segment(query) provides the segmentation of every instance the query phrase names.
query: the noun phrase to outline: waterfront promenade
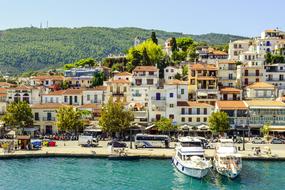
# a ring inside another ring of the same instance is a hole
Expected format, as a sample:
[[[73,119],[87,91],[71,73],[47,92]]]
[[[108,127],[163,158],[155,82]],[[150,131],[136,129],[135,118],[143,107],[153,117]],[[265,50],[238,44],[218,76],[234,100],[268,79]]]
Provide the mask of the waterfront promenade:
[[[57,141],[57,147],[44,147],[40,150],[27,151],[25,150],[20,150],[13,153],[5,153],[4,155],[3,149],[0,149],[0,158],[9,158],[34,157],[44,157],[61,156],[88,157],[107,157],[110,155],[110,151],[107,148],[107,141],[100,141],[99,146],[97,147],[79,147],[77,141]],[[265,144],[259,145],[248,143],[247,142],[245,151],[238,151],[242,155],[243,159],[252,159],[277,160],[285,160],[285,151],[284,153],[285,144]],[[171,143],[171,148],[148,148],[132,149],[128,148],[126,153],[130,156],[139,156],[143,158],[171,158],[175,152],[174,147],[174,143]],[[261,148],[261,152],[266,149],[263,147],[270,147],[272,154],[270,156],[263,154],[259,156],[254,156],[253,154],[252,147],[257,147],[257,146]],[[214,157],[214,149],[207,149],[205,152],[207,157]],[[242,150],[242,144],[237,144],[241,149]]]

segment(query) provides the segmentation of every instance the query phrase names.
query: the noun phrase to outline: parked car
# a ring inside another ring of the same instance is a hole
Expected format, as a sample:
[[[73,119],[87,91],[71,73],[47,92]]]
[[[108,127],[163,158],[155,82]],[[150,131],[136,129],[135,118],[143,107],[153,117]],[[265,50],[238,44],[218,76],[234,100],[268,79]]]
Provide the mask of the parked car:
[[[254,144],[265,144],[265,140],[260,137],[256,137],[254,138],[253,138],[251,142]]]
[[[279,138],[274,138],[271,140],[271,144],[283,144],[284,142],[285,141]]]
[[[116,140],[111,140],[113,141],[108,142],[108,146],[112,146],[114,148],[126,148],[127,146],[127,144],[123,142],[120,142]]]

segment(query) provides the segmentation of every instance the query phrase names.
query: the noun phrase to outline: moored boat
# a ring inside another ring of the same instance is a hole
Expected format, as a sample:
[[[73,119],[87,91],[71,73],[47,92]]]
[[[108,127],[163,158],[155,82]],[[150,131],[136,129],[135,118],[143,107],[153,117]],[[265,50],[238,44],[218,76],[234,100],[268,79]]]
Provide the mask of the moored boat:
[[[202,147],[202,143],[199,139],[192,137],[181,137],[183,138],[179,138],[179,142],[176,148],[176,153],[174,157],[173,158],[173,164],[177,169],[177,170],[186,175],[200,179],[207,175],[212,165],[210,160],[206,160],[204,156],[204,151]]]
[[[242,168],[242,161],[241,156],[237,151],[237,147],[235,147],[233,141],[230,139],[220,139],[220,141],[217,146],[214,158],[214,165],[216,169],[216,171],[220,174],[228,177],[232,179],[236,178],[240,173]]]

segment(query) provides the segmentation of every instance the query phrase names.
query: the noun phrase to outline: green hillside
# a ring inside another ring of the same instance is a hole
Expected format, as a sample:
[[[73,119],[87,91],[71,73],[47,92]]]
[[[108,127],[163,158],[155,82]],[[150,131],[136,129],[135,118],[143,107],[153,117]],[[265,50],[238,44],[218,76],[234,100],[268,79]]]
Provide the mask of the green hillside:
[[[4,31],[0,31],[0,71],[4,73],[8,72],[12,74],[18,74],[25,71],[59,67],[66,63],[70,63],[83,58],[92,57],[99,61],[110,54],[116,54],[124,52],[132,46],[135,38],[138,36],[142,38],[149,38],[152,30],[149,30],[137,28],[114,28],[92,27],[85,27],[81,28],[50,28],[46,29],[32,28],[9,29]],[[181,33],[167,32],[154,29],[161,44],[164,40],[171,37],[191,36],[195,40],[200,41],[204,41],[210,44],[222,44],[227,43],[231,40],[239,39],[244,37],[230,35],[220,34],[187,35]]]

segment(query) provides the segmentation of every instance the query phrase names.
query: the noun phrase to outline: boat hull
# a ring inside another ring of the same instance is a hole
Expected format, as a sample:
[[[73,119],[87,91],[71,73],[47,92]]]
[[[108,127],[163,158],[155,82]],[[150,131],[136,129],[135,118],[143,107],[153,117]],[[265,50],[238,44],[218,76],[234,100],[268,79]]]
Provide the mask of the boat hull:
[[[208,173],[210,169],[210,168],[201,169],[185,167],[177,158],[173,157],[173,165],[175,166],[177,170],[186,175],[189,176],[200,179],[206,176]]]
[[[231,179],[234,179],[235,178],[240,174],[241,170],[242,169],[235,170],[235,172],[233,172],[230,170],[223,168],[225,167],[220,167],[217,163],[217,161],[214,161],[215,165],[214,163],[216,171],[221,175],[225,176]]]

